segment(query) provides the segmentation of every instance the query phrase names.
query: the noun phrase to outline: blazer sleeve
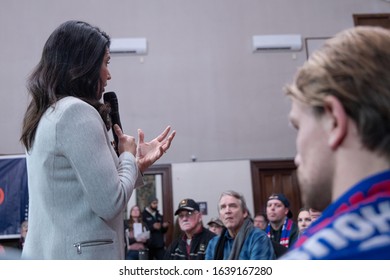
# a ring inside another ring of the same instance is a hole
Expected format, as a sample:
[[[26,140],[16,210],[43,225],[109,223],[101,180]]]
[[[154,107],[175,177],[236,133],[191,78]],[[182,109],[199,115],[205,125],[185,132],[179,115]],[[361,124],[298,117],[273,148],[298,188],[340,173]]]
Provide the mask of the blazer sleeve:
[[[138,176],[138,169],[135,158],[131,153],[126,152],[121,154],[117,163],[114,159],[113,152],[105,126],[98,112],[91,106],[84,102],[77,102],[66,108],[56,126],[56,133],[58,149],[57,149],[60,154],[68,159],[83,190],[83,192],[93,211],[103,219],[110,219],[118,215],[125,207],[131,195]]]

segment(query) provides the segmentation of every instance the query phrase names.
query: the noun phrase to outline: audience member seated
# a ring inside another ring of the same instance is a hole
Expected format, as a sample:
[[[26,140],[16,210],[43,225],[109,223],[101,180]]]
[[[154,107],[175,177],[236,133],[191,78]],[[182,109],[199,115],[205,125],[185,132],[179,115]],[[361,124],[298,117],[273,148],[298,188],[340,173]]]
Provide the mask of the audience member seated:
[[[321,216],[322,212],[313,208],[309,208],[310,218],[311,216],[311,222],[313,223],[315,221]]]
[[[390,70],[390,29],[374,26],[357,26],[340,32],[327,41],[313,53],[295,75],[293,82],[284,89],[291,100],[289,119],[292,125],[297,131],[296,144],[297,152],[295,160],[302,201],[306,205],[321,211],[321,216],[315,221],[282,259],[329,260],[390,260]],[[387,278],[386,268],[383,273],[374,278]],[[356,266],[360,265],[365,266],[368,262],[356,262]]]
[[[274,248],[277,259],[278,258],[287,252],[288,248],[295,242],[298,237],[299,231],[297,225],[292,221],[293,214],[289,208],[290,204],[286,197],[282,194],[273,194],[268,198],[266,211],[269,222],[267,227],[266,232],[272,241]]]
[[[260,228],[260,229],[265,231],[267,227],[268,223],[268,221],[267,217],[265,213],[260,213],[256,214],[253,220],[254,226]]]
[[[297,221],[299,232],[299,236],[301,236],[311,224],[311,219],[310,215],[309,210],[308,208],[301,208],[299,211]]]
[[[217,235],[220,235],[223,230],[224,226],[222,222],[219,218],[211,218],[207,225],[209,226],[209,230]]]
[[[166,251],[164,259],[171,260],[204,260],[207,246],[209,241],[216,235],[203,226],[202,218],[202,214],[199,210],[199,206],[193,199],[183,199],[179,204],[178,208],[175,212],[175,216],[177,216],[180,228],[183,233],[181,237],[175,239]]]
[[[220,236],[214,237],[209,243],[206,253],[206,260],[270,260],[275,258],[274,251],[270,240],[267,236],[266,233],[258,228],[254,227],[248,213],[248,209],[244,197],[240,194],[234,191],[228,191],[222,193],[219,200],[218,206],[220,218],[225,227]]]

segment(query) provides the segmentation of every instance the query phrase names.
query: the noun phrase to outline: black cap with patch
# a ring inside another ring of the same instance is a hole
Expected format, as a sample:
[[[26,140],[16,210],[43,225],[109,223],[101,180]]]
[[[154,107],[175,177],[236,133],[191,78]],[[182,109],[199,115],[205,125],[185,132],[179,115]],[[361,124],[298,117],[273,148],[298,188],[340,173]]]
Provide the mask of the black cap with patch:
[[[178,206],[178,208],[175,212],[174,215],[177,215],[180,211],[184,210],[191,211],[199,211],[199,206],[194,200],[190,199],[185,199],[181,200]]]

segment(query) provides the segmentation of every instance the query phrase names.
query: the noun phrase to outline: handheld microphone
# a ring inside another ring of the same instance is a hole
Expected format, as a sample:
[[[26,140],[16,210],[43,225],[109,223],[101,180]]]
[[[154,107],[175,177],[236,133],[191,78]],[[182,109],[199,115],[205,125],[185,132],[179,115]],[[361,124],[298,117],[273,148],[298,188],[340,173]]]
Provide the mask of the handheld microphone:
[[[106,92],[103,96],[104,102],[105,104],[109,104],[111,108],[110,114],[112,125],[117,124],[122,130],[122,127],[119,114],[119,109],[118,100],[116,95],[115,92]],[[118,156],[119,156],[118,145],[118,138],[113,128],[112,127],[112,131],[115,145],[114,148]]]

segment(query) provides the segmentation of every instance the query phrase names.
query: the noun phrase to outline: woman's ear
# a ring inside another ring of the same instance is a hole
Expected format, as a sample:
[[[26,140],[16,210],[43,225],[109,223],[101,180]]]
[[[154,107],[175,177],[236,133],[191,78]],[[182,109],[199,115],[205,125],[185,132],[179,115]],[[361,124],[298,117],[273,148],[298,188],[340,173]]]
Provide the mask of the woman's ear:
[[[329,135],[328,139],[328,143],[331,148],[335,149],[341,144],[345,137],[347,133],[348,116],[347,115],[344,108],[341,103],[339,99],[335,96],[329,95],[324,98],[324,106],[325,112],[324,117],[325,127]]]

